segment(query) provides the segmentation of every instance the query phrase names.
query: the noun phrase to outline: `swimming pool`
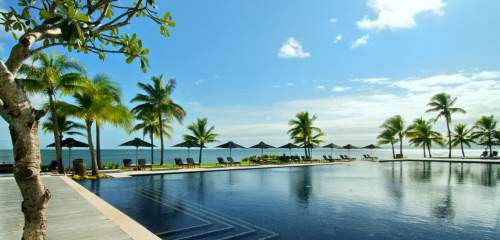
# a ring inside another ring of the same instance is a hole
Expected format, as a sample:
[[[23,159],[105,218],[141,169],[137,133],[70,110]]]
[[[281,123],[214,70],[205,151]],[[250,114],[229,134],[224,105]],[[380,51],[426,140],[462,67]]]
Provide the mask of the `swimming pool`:
[[[354,162],[340,165],[194,173],[144,176],[121,179],[108,179],[97,181],[81,181],[80,183],[164,239],[500,239],[500,189],[497,185],[500,178],[500,168],[494,165],[468,164],[450,166],[442,163],[405,163],[400,167],[399,163]]]

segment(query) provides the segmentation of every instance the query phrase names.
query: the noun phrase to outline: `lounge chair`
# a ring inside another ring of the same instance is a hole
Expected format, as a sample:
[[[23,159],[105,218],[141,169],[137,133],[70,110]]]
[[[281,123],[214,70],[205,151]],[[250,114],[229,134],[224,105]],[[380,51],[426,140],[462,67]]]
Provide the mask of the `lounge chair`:
[[[123,165],[125,169],[135,169],[136,165],[132,163],[132,159],[123,159]]]
[[[328,155],[328,160],[331,161],[331,162],[341,160],[337,158],[338,159],[335,159],[331,156],[333,155]]]
[[[138,170],[146,170],[148,167],[152,172],[152,164],[147,164],[145,159],[138,159]]]
[[[228,166],[229,164],[227,161],[226,163],[222,157],[217,157],[217,161],[216,165],[221,165]]]
[[[183,163],[181,158],[174,158],[175,164],[175,166],[182,167],[180,168],[185,167],[188,165]]]
[[[492,154],[491,158],[492,157],[493,158],[497,158],[498,156],[498,151],[493,151]]]
[[[239,162],[233,161],[235,160],[231,157],[227,157],[227,160],[230,165],[241,165],[241,163]]]
[[[188,167],[192,167],[191,166],[195,168],[196,167],[198,166],[199,168],[200,164],[199,163],[195,163],[193,159],[194,158],[188,157],[190,158],[186,158],[186,160]]]
[[[480,156],[480,158],[487,158],[488,156],[488,151],[483,151],[483,152]]]
[[[378,157],[371,156],[370,154],[366,154],[367,158],[368,158],[374,161],[378,160]]]
[[[329,161],[328,157],[325,155],[323,155],[324,162],[325,161]]]

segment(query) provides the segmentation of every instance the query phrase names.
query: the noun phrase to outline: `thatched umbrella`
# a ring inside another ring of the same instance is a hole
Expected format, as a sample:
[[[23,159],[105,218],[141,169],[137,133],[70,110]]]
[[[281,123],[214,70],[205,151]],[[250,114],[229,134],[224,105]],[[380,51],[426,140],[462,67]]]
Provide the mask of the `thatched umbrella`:
[[[228,142],[221,145],[217,146],[217,148],[228,148],[230,152],[230,157],[232,157],[232,149],[235,148],[246,148],[242,146],[231,141],[228,141]]]
[[[265,143],[262,141],[260,142],[259,143],[255,145],[250,147],[251,148],[256,148],[261,149],[261,156],[263,156],[263,150],[266,149],[271,148],[275,148],[275,147]]]
[[[173,146],[171,147],[182,147],[187,148],[188,152],[188,157],[190,157],[190,148],[195,147],[200,147],[200,145],[192,141],[187,141],[180,143]]]
[[[139,138],[134,138],[133,140],[129,141],[126,142],[119,145],[120,146],[132,146],[136,148],[136,155],[137,167],[138,165],[138,148],[141,147],[156,147],[156,146],[144,141]]]
[[[333,155],[333,149],[336,148],[340,148],[340,146],[333,143],[329,143],[331,144],[328,144],[322,147],[325,148],[330,148],[331,150],[331,155]]]
[[[380,149],[380,147],[376,145],[372,144],[370,144],[368,145],[363,147],[363,149],[370,149],[371,151],[370,155],[373,155],[373,149]]]
[[[83,147],[88,147],[88,144],[79,141],[72,138],[67,138],[60,142],[62,147],[67,147],[68,149],[68,168],[71,168],[70,164],[71,162],[71,149],[74,147],[80,147],[85,148]],[[48,145],[46,146],[48,147],[55,147],[55,143],[53,143]]]
[[[350,150],[353,149],[359,149],[359,147],[349,144],[346,145],[341,148],[344,149],[348,149],[348,154],[350,154]]]
[[[289,153],[291,157],[291,149],[294,148],[301,148],[300,146],[290,143],[288,143],[278,148],[285,148],[289,149]]]

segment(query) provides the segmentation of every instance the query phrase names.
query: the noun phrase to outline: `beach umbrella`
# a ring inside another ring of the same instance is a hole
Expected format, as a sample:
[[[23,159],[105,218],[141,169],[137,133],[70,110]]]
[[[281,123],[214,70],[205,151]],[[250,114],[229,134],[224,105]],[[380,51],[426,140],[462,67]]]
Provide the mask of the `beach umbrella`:
[[[74,139],[72,138],[67,138],[60,142],[62,147],[67,147],[68,149],[68,168],[72,168],[70,167],[71,161],[71,149],[74,147],[88,147],[88,144],[85,143]],[[55,143],[53,143],[48,145],[46,146],[48,147],[55,147]]]
[[[328,144],[322,147],[325,148],[330,148],[331,150],[331,155],[333,155],[333,149],[336,148],[340,148],[340,146],[333,143],[329,143],[331,144]]]
[[[129,141],[126,142],[119,145],[120,146],[131,146],[136,148],[136,160],[137,162],[138,161],[138,152],[138,148],[141,147],[156,147],[156,146],[144,141],[139,138],[134,138],[133,140]],[[138,165],[138,162],[136,164]]]
[[[217,146],[217,148],[228,148],[230,152],[230,157],[232,157],[232,149],[235,148],[246,148],[242,146],[231,141],[228,142],[221,145]]]
[[[380,149],[380,147],[376,145],[372,144],[370,144],[368,145],[363,147],[363,149],[369,149],[371,150],[371,154],[370,152],[371,156],[373,153],[373,149]]]
[[[251,148],[257,148],[261,149],[261,157],[263,154],[263,150],[266,149],[271,148],[275,148],[275,147],[265,143],[262,141],[260,142],[259,143],[255,145],[250,147]]]
[[[350,154],[350,150],[353,149],[358,149],[359,147],[349,144],[346,145],[341,148],[344,149],[348,149],[348,154]]]
[[[192,141],[187,141],[180,143],[173,146],[171,147],[182,147],[187,148],[188,152],[188,157],[190,157],[190,148],[195,147],[200,147],[200,145]]]
[[[290,157],[291,155],[291,149],[294,148],[300,148],[300,146],[290,143],[288,143],[278,148],[285,148],[289,149]]]

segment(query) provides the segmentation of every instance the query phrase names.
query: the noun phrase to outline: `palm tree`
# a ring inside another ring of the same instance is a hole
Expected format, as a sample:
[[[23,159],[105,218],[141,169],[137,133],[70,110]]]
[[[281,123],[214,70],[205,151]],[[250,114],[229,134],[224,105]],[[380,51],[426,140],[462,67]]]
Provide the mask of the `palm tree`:
[[[423,146],[424,159],[426,156],[425,150],[427,146],[429,157],[432,157],[431,148],[432,144],[435,143],[442,145],[444,144],[441,134],[437,132],[432,130],[432,120],[427,121],[421,118],[416,118],[412,124],[406,132],[406,135],[409,139],[410,143],[416,146]]]
[[[497,131],[496,130],[497,121],[495,119],[493,115],[489,115],[491,116],[483,116],[475,123],[474,130],[472,134],[472,138],[477,139],[479,139],[479,144],[488,146],[489,151],[489,155],[492,156],[492,148],[494,136],[495,136]]]
[[[136,118],[141,121],[135,125],[132,129],[132,131],[136,131],[143,130],[143,137],[148,135],[150,139],[151,149],[151,164],[154,164],[154,137],[160,137],[160,125],[157,118],[151,114],[144,114],[136,116]],[[169,133],[174,129],[167,123],[165,122],[162,124],[163,128],[163,135],[170,139],[173,137]]]
[[[164,120],[169,121],[174,118],[180,123],[181,123],[186,114],[183,108],[175,102],[172,99],[171,95],[176,85],[176,83],[174,79],[169,80],[167,84],[163,84],[163,75],[157,76],[159,77],[153,76],[151,79],[153,83],[151,84],[138,83],[139,88],[145,92],[136,95],[131,101],[141,103],[133,108],[132,112],[137,115],[152,114],[158,119],[159,129],[163,129]],[[160,131],[160,164],[164,165],[164,140],[163,131]]]
[[[199,118],[194,122],[192,123],[186,128],[191,131],[191,135],[184,135],[184,137],[185,141],[189,141],[194,142],[200,145],[199,154],[199,160],[198,162],[201,166],[202,160],[202,150],[205,146],[205,144],[213,142],[215,142],[217,137],[218,137],[218,134],[214,133],[215,127],[213,126],[209,127],[207,126],[208,122],[207,118],[199,119]]]
[[[99,175],[99,165],[94,151],[94,147],[92,135],[92,126],[94,122],[107,121],[111,122],[118,118],[127,118],[129,114],[125,107],[118,102],[115,90],[116,85],[105,78],[96,77],[92,80],[88,80],[84,86],[79,91],[72,96],[77,104],[72,104],[61,102],[61,110],[70,115],[83,119],[85,123],[89,148],[90,157],[92,162],[92,174],[98,177]]]
[[[67,135],[73,136],[74,135],[85,136],[84,134],[80,132],[80,130],[84,130],[85,128],[86,127],[82,124],[69,120],[68,120],[67,116],[64,115],[60,113],[56,116],[58,117],[57,124],[58,128],[59,127],[60,136],[60,140],[62,140],[66,134]],[[52,120],[48,120],[50,121],[47,121],[42,124],[42,128],[45,133],[50,132],[54,132],[54,126]]]
[[[393,159],[395,159],[396,158],[395,153],[394,143],[397,142],[396,135],[397,133],[392,131],[389,129],[385,129],[377,136],[378,142],[378,144],[383,145],[387,144],[391,144]]]
[[[96,159],[99,169],[102,169],[101,154],[100,133],[100,129],[103,123],[109,123],[117,127],[121,127],[129,130],[132,117],[132,115],[128,109],[128,108],[121,104],[121,90],[116,83],[112,82],[109,76],[102,74],[98,74],[92,80],[95,86],[99,91],[99,95],[106,96],[101,101],[112,101],[110,102],[105,102],[102,104],[112,104],[103,109],[103,111],[95,116],[96,147]]]
[[[406,129],[405,128],[405,124],[403,119],[400,115],[396,115],[392,117],[391,117],[384,122],[381,127],[383,129],[393,133],[398,137],[400,145],[400,157],[403,157],[403,137],[404,139]]]
[[[438,93],[432,97],[429,103],[428,102],[428,107],[431,107],[425,112],[438,112],[438,115],[436,116],[436,120],[442,117],[445,119],[446,123],[448,137],[449,157],[450,159],[452,155],[452,139],[450,126],[451,120],[451,115],[454,113],[467,113],[464,109],[458,107],[454,107],[457,97],[453,98],[449,95],[445,93]]]
[[[472,143],[474,143],[474,141],[471,134],[473,130],[473,128],[469,129],[465,124],[460,124],[456,125],[453,133],[452,134],[452,146],[455,147],[459,145],[460,145],[461,150],[463,158],[465,158],[464,145],[465,145],[470,148]]]
[[[25,64],[21,67],[20,72],[26,75],[26,79],[23,80],[23,86],[26,91],[30,93],[41,93],[49,97],[49,110],[51,114],[49,118],[52,122],[54,139],[56,152],[56,160],[58,164],[60,174],[64,171],[62,160],[62,154],[61,139],[56,108],[57,101],[56,97],[60,94],[68,94],[75,90],[81,83],[80,73],[84,72],[83,66],[75,60],[69,58],[64,55],[57,55],[53,52],[50,56],[42,52],[38,52],[33,56],[31,65]]]
[[[310,118],[308,112],[301,112],[296,114],[296,118],[289,121],[289,125],[292,127],[287,132],[295,144],[300,144],[304,148],[305,156],[306,158],[311,159],[311,148],[316,145],[321,143],[324,135],[320,128],[313,126],[314,122],[317,118],[315,114]]]

